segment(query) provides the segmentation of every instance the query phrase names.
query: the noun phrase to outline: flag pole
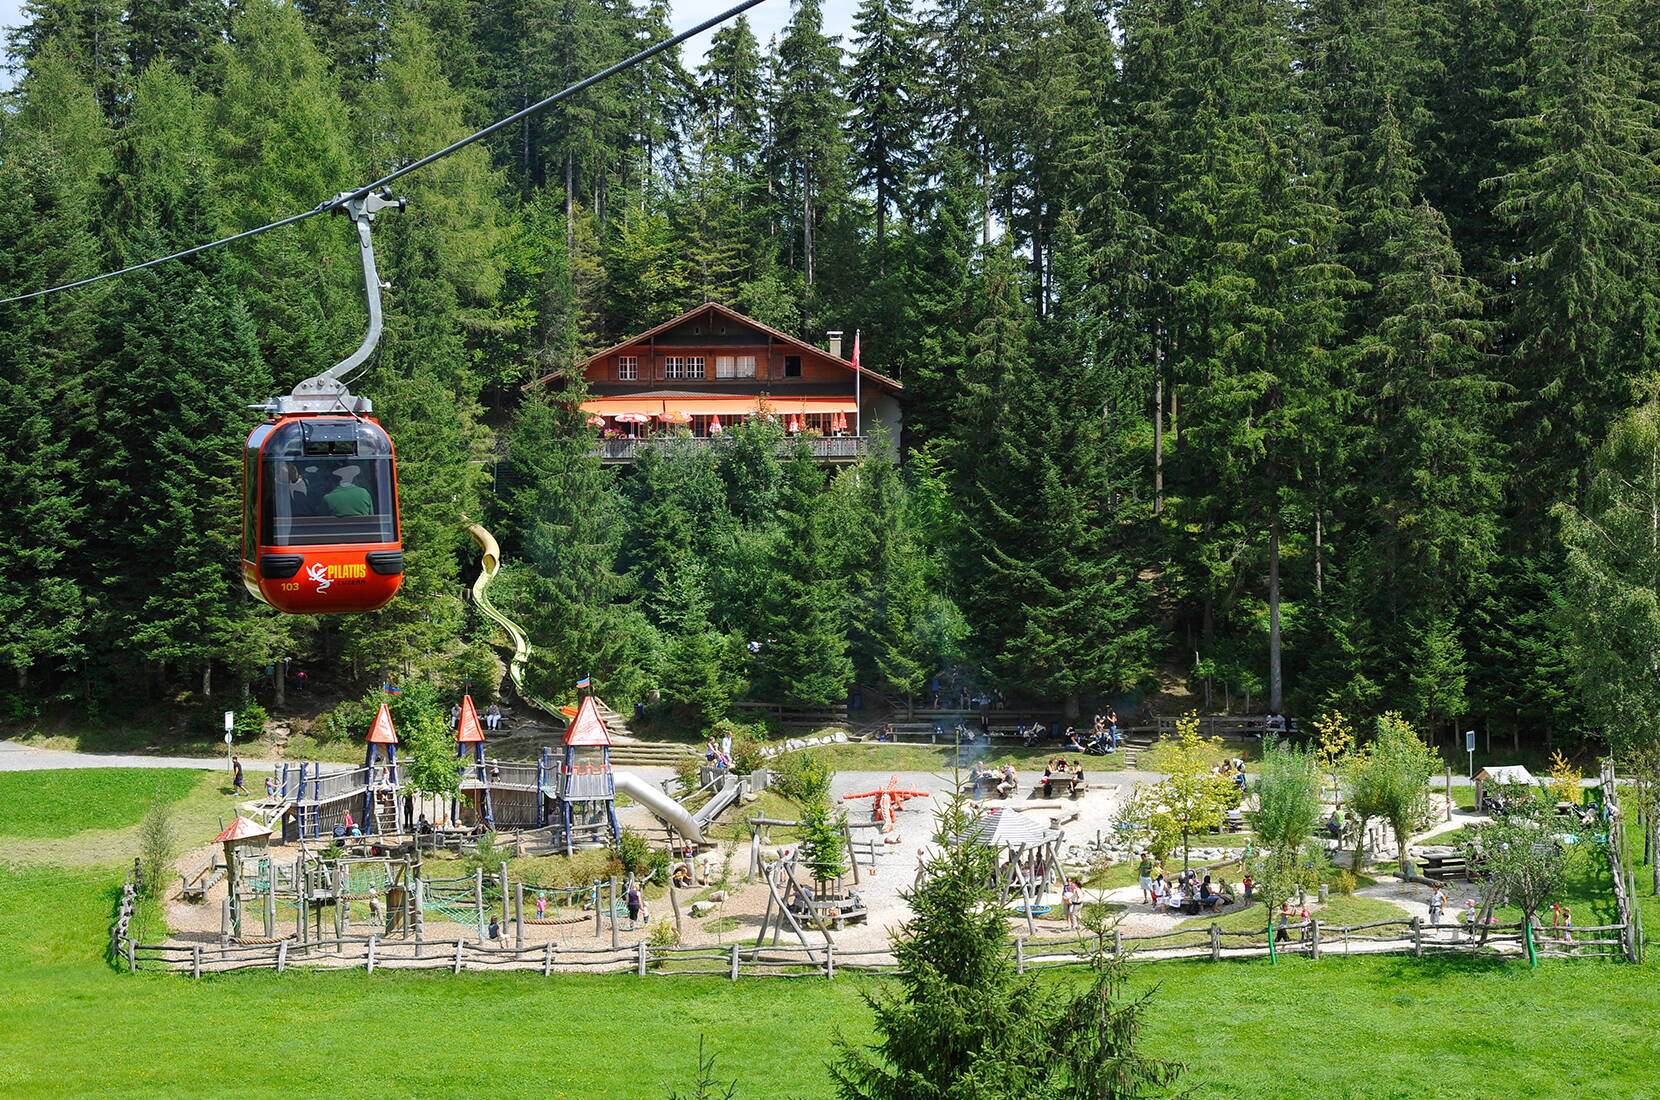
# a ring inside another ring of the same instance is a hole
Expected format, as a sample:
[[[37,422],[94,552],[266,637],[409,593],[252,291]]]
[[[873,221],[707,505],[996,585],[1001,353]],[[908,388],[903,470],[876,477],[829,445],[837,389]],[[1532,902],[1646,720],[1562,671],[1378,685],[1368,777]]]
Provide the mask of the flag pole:
[[[856,328],[853,361],[855,372],[856,395],[855,424],[855,438],[862,438],[862,369],[859,364],[860,352],[860,330]]]

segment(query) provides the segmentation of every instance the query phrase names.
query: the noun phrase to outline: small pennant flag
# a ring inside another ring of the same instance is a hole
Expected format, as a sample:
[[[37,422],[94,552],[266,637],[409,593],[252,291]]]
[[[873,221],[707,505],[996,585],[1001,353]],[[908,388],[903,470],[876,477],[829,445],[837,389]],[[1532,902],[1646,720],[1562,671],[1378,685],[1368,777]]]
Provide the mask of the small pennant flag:
[[[591,685],[591,676],[585,676],[576,681],[575,687],[579,690],[589,688]]]
[[[860,331],[856,330],[851,361],[856,370],[860,367]]]
[[[401,688],[400,688],[389,683],[383,683],[383,691],[388,694],[401,694]]]

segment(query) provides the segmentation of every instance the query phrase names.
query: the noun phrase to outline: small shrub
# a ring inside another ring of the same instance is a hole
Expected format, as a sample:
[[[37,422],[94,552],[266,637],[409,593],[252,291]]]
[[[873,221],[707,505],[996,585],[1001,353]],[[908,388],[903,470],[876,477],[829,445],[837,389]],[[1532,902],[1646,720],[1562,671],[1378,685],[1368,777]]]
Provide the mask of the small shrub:
[[[619,836],[618,849],[618,857],[625,872],[638,876],[644,876],[648,871],[652,862],[653,852],[649,841],[640,833],[632,829],[624,828]]]
[[[149,808],[141,822],[139,830],[139,851],[142,869],[142,889],[145,896],[154,898],[162,894],[173,873],[173,861],[178,852],[172,819],[172,806],[169,802],[158,800]]]
[[[811,752],[796,752],[774,758],[772,765],[773,777],[769,786],[779,793],[797,803],[805,803],[821,792],[828,792],[831,778],[830,768]]]
[[[680,790],[681,797],[687,797],[696,791],[699,787],[698,776],[698,769],[701,762],[701,757],[686,756],[677,760],[674,766],[674,774]]]
[[[235,712],[234,725],[235,737],[240,741],[259,740],[265,736],[268,718],[267,710],[258,703],[251,701]]]
[[[1358,885],[1356,877],[1351,871],[1339,869],[1331,873],[1326,881],[1331,893],[1345,895],[1352,894]]]
[[[677,947],[681,940],[681,935],[672,919],[654,922],[648,935],[647,940],[650,946],[658,948],[670,948]]]

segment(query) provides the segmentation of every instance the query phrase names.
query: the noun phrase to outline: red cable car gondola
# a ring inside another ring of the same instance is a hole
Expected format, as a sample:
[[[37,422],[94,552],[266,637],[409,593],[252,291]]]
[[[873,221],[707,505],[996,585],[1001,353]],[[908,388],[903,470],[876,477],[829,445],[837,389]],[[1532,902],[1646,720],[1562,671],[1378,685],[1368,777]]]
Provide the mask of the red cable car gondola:
[[[403,566],[394,445],[372,415],[372,403],[347,391],[343,376],[368,362],[378,343],[382,326],[379,277],[374,264],[370,226],[375,212],[391,205],[403,209],[403,200],[373,194],[346,201],[341,207],[357,225],[369,307],[369,330],[358,350],[335,367],[296,386],[292,394],[259,407],[273,415],[252,430],[244,450],[244,525],[242,550],[244,583],[251,593],[281,611],[293,613],[343,613],[376,610],[390,601],[402,582]]]

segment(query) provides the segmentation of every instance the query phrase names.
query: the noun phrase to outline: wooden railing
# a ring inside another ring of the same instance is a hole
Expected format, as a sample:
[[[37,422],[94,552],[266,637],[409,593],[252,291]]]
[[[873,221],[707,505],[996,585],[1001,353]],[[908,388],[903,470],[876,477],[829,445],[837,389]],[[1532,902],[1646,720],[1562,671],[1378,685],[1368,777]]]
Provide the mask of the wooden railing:
[[[758,977],[835,976],[838,970],[895,975],[900,969],[890,949],[845,950],[834,943],[761,946],[745,943],[668,948],[641,941],[634,944],[580,948],[549,943],[517,946],[471,939],[427,940],[371,935],[253,944],[191,943],[139,944],[116,934],[116,953],[128,960],[129,969],[201,974],[248,969],[284,970],[296,965],[336,968],[449,970],[453,973],[486,970],[557,971],[594,970],[652,975],[715,974],[734,980],[745,974]],[[1487,924],[1484,935],[1456,925],[1429,926],[1415,917],[1344,926],[1312,920],[1269,929],[1225,930],[1215,923],[1144,936],[1113,933],[1099,941],[1088,935],[1054,938],[1016,937],[1010,941],[1017,971],[1086,965],[1097,948],[1151,962],[1178,959],[1221,960],[1292,956],[1318,960],[1335,956],[1387,954],[1478,956],[1525,959],[1525,935],[1521,924]],[[1627,924],[1574,928],[1571,936],[1538,929],[1533,940],[1540,956],[1567,958],[1626,957]]]
[[[731,447],[732,441],[729,437],[701,437],[682,435],[601,439],[593,450],[606,463],[633,462],[643,448],[670,449],[683,446],[705,448]],[[806,439],[813,458],[826,462],[851,463],[865,456],[868,449],[868,436],[819,436]],[[787,455],[795,444],[792,440],[779,443],[779,455]]]

